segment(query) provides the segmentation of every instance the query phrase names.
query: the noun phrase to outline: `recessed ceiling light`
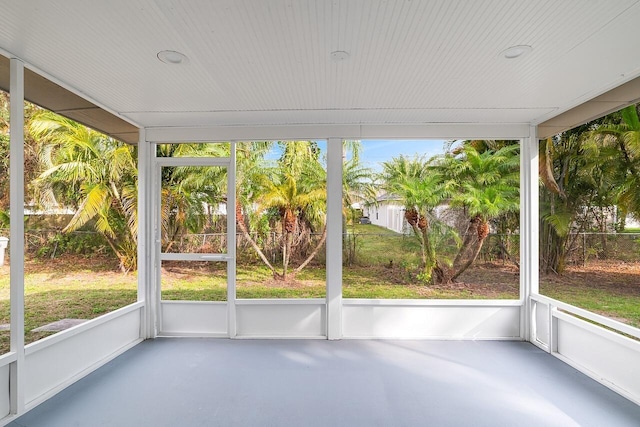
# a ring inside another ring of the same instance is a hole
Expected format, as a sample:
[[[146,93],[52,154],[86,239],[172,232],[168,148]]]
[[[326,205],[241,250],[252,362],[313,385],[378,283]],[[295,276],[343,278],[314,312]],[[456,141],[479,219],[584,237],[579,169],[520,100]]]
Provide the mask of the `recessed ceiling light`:
[[[341,62],[349,58],[349,53],[345,51],[334,51],[330,53],[330,55],[331,59],[335,62]]]
[[[160,51],[157,55],[158,59],[164,63],[172,65],[187,64],[189,61],[187,57],[183,54],[179,52],[175,51],[167,50],[163,50],[165,51]]]
[[[515,59],[520,57],[532,51],[532,47],[528,45],[516,45],[518,46],[513,46],[506,49],[506,50],[502,51],[500,55],[507,59]]]

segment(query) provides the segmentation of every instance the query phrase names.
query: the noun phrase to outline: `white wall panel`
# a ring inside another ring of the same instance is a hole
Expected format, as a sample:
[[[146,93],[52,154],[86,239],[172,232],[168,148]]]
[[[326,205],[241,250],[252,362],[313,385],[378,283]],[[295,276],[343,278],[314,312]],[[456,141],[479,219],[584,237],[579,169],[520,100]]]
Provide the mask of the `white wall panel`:
[[[623,336],[575,318],[571,318],[563,313],[558,313],[557,340],[557,352],[561,358],[601,382],[640,404],[640,342],[629,339]]]
[[[238,300],[236,305],[237,315],[237,336],[242,337],[283,338],[281,337],[294,338],[326,337],[326,305],[324,300]]]
[[[536,336],[531,338],[537,339],[537,341],[546,346],[550,345],[549,344],[549,305],[539,302],[535,302],[535,319],[534,317]]]
[[[23,373],[25,377],[25,401],[28,407],[34,406],[104,363],[116,355],[138,342],[140,338],[140,308],[118,316],[106,315],[112,317],[107,321],[103,321],[99,318],[94,320],[96,326],[84,324],[68,330],[25,347],[25,365]]]
[[[9,415],[10,409],[9,382],[9,372],[10,368],[8,364],[0,367],[0,420],[8,415]]]
[[[520,305],[501,306],[481,305],[472,306],[458,305],[423,305],[398,302],[397,305],[386,304],[346,303],[343,309],[343,337],[348,338],[428,338],[451,339],[519,339],[520,329]]]
[[[176,301],[161,301],[161,335],[183,334],[192,335],[228,335],[228,330],[227,303],[223,302]]]

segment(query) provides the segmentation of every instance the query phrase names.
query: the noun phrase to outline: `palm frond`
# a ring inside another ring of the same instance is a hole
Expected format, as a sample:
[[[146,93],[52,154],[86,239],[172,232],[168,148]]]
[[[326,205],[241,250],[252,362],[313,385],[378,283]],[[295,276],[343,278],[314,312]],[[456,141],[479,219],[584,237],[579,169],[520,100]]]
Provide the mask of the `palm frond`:
[[[94,218],[110,204],[109,189],[106,185],[97,184],[84,188],[84,197],[77,211],[63,230],[64,232],[75,231],[82,227]]]

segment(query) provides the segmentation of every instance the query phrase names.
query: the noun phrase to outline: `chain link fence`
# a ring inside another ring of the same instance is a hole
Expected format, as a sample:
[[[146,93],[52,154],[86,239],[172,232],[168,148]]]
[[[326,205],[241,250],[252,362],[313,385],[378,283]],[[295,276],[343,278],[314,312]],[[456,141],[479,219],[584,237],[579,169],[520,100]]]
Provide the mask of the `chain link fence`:
[[[611,260],[629,262],[640,261],[640,233],[580,233],[569,236],[570,245],[567,256],[567,262],[576,265],[587,265],[591,262],[598,260]]]
[[[46,258],[44,257],[54,258],[65,253],[70,253],[80,255],[113,255],[112,251],[104,237],[99,233],[92,231],[77,231],[68,233],[64,233],[59,230],[53,229],[26,229],[24,236],[24,242],[25,254],[32,257]],[[8,238],[10,234],[9,229],[0,228],[0,236]],[[7,251],[10,256],[11,243],[9,240]]]
[[[586,265],[590,262],[609,260],[628,262],[640,261],[640,233],[578,233],[570,235],[568,241],[567,263],[574,265]],[[102,254],[109,255],[112,251],[101,233],[89,231],[78,231],[70,233],[63,233],[59,230],[26,230],[25,235],[25,252],[33,256],[54,258],[65,253],[87,255]],[[413,236],[400,234],[346,233],[343,237],[343,257],[346,265],[356,260],[369,259],[375,263],[384,262],[414,251],[418,248]],[[208,233],[206,234],[182,234],[163,244],[163,252],[219,253],[226,253],[227,233]],[[477,259],[481,262],[499,262],[520,264],[520,236],[516,234],[489,234]],[[271,232],[258,234],[252,232],[251,237],[263,251],[269,260],[276,261],[281,255],[282,237],[281,233]],[[249,241],[242,233],[237,233],[237,250],[239,259],[252,259],[256,257],[255,251]],[[320,234],[308,234],[306,243],[299,248],[301,257],[309,254],[321,238]],[[394,242],[393,247],[402,249],[401,253],[389,253],[385,242]],[[316,257],[316,262],[323,262],[327,258],[323,247]],[[0,236],[9,237],[9,229],[0,229]],[[450,246],[452,242],[442,242],[443,253],[445,246]]]
[[[505,263],[510,262],[519,265],[520,257],[520,238],[519,234],[491,234],[486,238],[478,257],[481,262],[501,262]]]
[[[612,261],[633,262],[640,261],[640,233],[573,233],[568,238],[568,247],[566,260],[567,264],[586,266],[591,262],[607,260]],[[516,234],[505,235],[497,234],[491,234],[487,238],[479,255],[480,259],[486,262],[507,261],[519,262],[519,248],[520,236]]]

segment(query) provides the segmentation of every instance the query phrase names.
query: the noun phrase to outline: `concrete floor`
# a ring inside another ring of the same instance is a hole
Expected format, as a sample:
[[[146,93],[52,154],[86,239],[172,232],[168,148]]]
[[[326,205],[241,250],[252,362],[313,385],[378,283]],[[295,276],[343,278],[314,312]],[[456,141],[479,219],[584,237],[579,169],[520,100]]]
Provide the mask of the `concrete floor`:
[[[489,426],[595,426],[599,427],[640,426],[640,407],[620,396],[528,343],[516,342],[424,341],[390,341],[240,340],[175,338],[145,341],[10,424],[15,427],[128,426]]]

